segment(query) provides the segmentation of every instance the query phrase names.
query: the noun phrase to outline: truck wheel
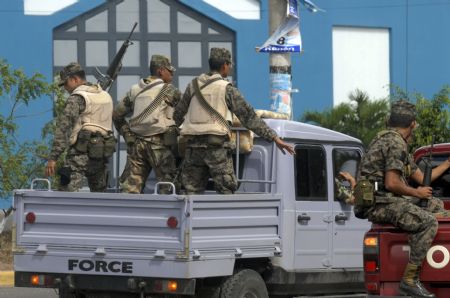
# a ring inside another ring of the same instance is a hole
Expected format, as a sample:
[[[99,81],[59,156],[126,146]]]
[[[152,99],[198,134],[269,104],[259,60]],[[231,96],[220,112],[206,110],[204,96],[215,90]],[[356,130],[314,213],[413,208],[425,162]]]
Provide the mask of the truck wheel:
[[[227,279],[222,285],[221,288],[220,298],[268,298],[268,294],[266,286],[264,281],[258,273],[253,270],[249,269],[245,269],[240,271]]]

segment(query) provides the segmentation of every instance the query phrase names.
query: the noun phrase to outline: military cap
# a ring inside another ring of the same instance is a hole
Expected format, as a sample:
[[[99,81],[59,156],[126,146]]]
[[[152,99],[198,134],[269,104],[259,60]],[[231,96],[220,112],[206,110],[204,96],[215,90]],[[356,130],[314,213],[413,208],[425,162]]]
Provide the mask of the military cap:
[[[391,105],[391,117],[392,115],[399,116],[408,116],[414,118],[416,117],[416,110],[415,105],[407,101],[404,100],[400,100],[395,102]]]
[[[220,48],[214,47],[210,49],[210,59],[219,60],[219,61],[223,61],[226,63],[230,63],[232,62],[231,55],[230,51],[224,48]]]
[[[176,71],[176,68],[172,66],[169,58],[165,56],[161,55],[152,55],[150,64],[150,68],[157,68],[164,67],[168,69],[168,70],[172,72]]]
[[[73,75],[82,73],[84,71],[80,64],[76,62],[72,62],[63,68],[64,69],[60,71],[60,80],[58,84],[60,87],[64,85],[69,77]]]

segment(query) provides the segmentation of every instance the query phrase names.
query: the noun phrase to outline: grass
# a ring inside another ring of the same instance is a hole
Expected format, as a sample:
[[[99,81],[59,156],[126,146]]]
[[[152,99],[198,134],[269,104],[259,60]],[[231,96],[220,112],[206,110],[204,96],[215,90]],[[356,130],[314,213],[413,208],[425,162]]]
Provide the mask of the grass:
[[[0,235],[0,271],[8,270],[12,270],[13,268],[13,262],[12,249],[11,251],[12,246],[11,242],[12,238],[12,234],[11,231],[6,231],[1,234]]]

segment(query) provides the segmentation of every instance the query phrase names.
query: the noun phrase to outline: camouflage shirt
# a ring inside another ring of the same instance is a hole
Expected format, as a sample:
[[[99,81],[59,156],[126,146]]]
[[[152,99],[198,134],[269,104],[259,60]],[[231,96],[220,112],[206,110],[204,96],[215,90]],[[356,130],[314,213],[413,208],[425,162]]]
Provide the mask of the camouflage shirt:
[[[261,118],[257,116],[254,110],[246,101],[237,88],[233,87],[231,84],[226,87],[226,93],[225,98],[227,105],[231,112],[233,112],[244,126],[266,140],[271,141],[278,136],[276,132],[268,126]],[[174,113],[174,119],[177,126],[180,126],[184,120],[184,117],[188,110],[191,99],[194,96],[191,93],[191,82],[187,88],[181,100],[176,107]],[[209,77],[215,73],[208,73]]]
[[[130,128],[128,123],[125,118],[133,113],[134,107],[134,98],[131,98],[129,91],[125,96],[116,106],[113,113],[112,119],[115,127],[122,136],[130,132]],[[171,84],[169,84],[168,96],[164,98],[166,102],[169,106],[175,107],[180,100],[181,96],[181,92],[177,88]],[[151,76],[144,79],[145,83],[149,84],[157,78]]]
[[[335,178],[336,194],[336,199],[339,201],[347,203],[351,203],[353,194],[350,186],[348,182],[342,180],[337,178]]]
[[[359,177],[365,177],[374,182],[376,181],[380,183],[384,184],[385,172],[392,170],[397,170],[403,178],[403,180],[407,185],[407,180],[418,168],[408,151],[408,145],[399,132],[392,129],[381,131],[371,142],[366,153],[363,157],[361,163]]]
[[[70,95],[67,100],[63,112],[56,118],[56,128],[54,134],[54,138],[52,148],[49,159],[56,161],[59,157],[65,150],[69,148],[69,139],[73,129],[77,121],[80,116],[84,111],[86,107],[85,101],[83,97],[79,95]]]

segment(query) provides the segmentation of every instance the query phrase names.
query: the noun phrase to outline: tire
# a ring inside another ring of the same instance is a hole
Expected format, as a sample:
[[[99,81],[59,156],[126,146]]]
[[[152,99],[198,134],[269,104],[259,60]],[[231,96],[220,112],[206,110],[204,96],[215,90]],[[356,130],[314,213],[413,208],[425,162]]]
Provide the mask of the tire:
[[[221,288],[220,298],[268,298],[268,294],[266,286],[264,281],[258,273],[253,270],[249,269],[245,269],[240,271],[227,279],[225,281],[222,285]]]

